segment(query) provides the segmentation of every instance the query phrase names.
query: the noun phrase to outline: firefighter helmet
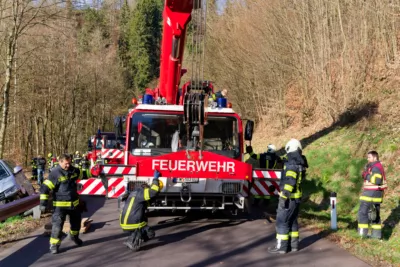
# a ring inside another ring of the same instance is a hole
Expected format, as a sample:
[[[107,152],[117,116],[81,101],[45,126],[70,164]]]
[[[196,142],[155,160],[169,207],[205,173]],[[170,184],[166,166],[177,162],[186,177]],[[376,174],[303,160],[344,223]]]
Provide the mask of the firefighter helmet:
[[[47,157],[48,155],[48,158],[50,158],[54,155],[52,153],[48,153]]]
[[[302,150],[302,146],[299,140],[295,139],[292,139],[286,144],[285,149],[287,153],[296,152],[294,151]]]
[[[76,150],[75,155],[79,155],[79,151],[77,151]]]
[[[272,144],[269,144],[267,147],[267,153],[275,153],[276,151],[276,146]]]

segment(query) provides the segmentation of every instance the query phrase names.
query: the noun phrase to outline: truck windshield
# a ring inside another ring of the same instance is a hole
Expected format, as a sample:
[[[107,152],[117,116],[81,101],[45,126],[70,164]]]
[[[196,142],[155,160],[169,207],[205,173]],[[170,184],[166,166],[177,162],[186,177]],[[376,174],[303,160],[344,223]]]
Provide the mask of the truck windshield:
[[[183,123],[183,115],[164,114],[154,113],[135,113],[132,117],[131,121],[129,147],[131,154],[139,156],[160,155],[173,152],[179,150],[186,149],[187,139],[186,127]],[[236,118],[224,115],[220,116],[208,116],[207,124],[204,128],[204,133],[203,150],[213,152],[233,158],[239,157],[240,149],[238,129],[238,123]]]

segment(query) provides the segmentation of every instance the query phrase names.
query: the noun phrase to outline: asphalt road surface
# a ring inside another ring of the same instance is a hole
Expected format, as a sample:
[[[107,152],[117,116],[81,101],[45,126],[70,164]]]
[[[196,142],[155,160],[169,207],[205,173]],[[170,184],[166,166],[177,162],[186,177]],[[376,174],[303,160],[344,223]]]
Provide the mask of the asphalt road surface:
[[[48,254],[49,242],[49,237],[43,236],[43,229],[38,230],[9,248],[0,251],[0,267],[36,266],[41,267],[82,266],[107,266],[128,267],[150,266],[155,267],[180,266],[283,266],[313,266],[358,267],[370,266],[317,234],[305,231],[300,231],[301,238],[300,251],[283,255],[272,255],[267,252],[268,247],[273,246],[275,241],[275,224],[262,219],[251,220],[244,218],[227,217],[220,214],[184,215],[186,214],[164,214],[164,216],[155,216],[161,214],[153,214],[149,221],[156,231],[156,238],[146,243],[139,252],[132,252],[122,244],[128,236],[119,228],[117,205],[117,200],[106,200],[100,197],[88,198],[89,215],[93,220],[91,228],[88,233],[81,235],[84,245],[78,248],[67,237],[63,241],[58,255]]]

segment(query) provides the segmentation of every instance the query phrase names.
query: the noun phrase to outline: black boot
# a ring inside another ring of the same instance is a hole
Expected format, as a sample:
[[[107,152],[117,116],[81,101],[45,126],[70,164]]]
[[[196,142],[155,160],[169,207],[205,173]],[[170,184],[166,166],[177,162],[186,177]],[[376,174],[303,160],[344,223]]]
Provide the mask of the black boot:
[[[50,253],[55,254],[57,254],[59,251],[59,245],[51,244],[50,247]]]
[[[129,236],[126,242],[124,242],[124,246],[125,245],[130,249],[133,251],[138,251],[140,248],[143,241],[142,237],[141,232],[140,230],[136,230]]]
[[[70,239],[78,246],[82,246],[83,242],[81,239],[79,239],[78,235],[70,235]]]
[[[277,239],[277,244],[273,247],[268,248],[268,252],[272,254],[286,254],[288,251],[288,240],[285,240]]]
[[[299,249],[299,238],[297,237],[291,237],[290,242],[290,251],[295,252],[297,252]]]

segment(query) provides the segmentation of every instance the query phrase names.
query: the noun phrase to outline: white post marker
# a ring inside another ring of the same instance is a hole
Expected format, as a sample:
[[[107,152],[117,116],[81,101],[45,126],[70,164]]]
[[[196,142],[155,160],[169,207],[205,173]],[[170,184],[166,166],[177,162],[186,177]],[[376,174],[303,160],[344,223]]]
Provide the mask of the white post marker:
[[[336,207],[337,199],[337,194],[334,192],[332,192],[330,196],[331,212],[331,229],[333,230],[337,230],[337,211]]]

